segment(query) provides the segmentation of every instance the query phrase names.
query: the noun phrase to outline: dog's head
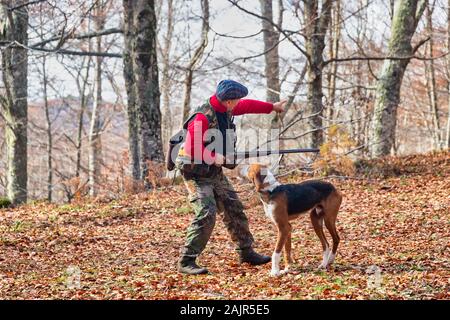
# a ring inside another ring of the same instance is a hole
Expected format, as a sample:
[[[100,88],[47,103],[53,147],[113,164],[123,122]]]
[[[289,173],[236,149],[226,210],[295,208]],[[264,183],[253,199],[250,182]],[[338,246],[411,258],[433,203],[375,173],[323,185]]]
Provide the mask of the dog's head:
[[[279,185],[273,174],[265,165],[259,164],[250,164],[252,165],[247,165],[243,167],[240,171],[240,175],[246,178],[252,182],[255,186],[257,192],[265,192],[270,191],[274,188]]]

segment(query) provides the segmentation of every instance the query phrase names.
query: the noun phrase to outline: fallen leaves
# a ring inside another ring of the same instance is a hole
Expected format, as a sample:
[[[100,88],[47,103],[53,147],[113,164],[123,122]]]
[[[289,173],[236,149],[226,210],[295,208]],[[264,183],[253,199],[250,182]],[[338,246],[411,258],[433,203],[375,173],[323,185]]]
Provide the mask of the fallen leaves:
[[[430,155],[388,159],[359,166],[359,170],[368,179],[336,179],[332,182],[343,191],[344,200],[337,224],[341,237],[341,243],[334,267],[328,272],[315,270],[321,259],[321,247],[306,215],[293,222],[293,254],[296,261],[291,272],[281,277],[269,277],[270,265],[255,267],[238,264],[235,248],[222,222],[218,218],[213,236],[198,262],[208,267],[210,274],[197,277],[182,276],[175,270],[186,229],[193,218],[182,186],[169,186],[157,191],[128,197],[108,203],[77,203],[60,206],[39,202],[15,209],[0,209],[0,298],[5,299],[346,299],[449,299],[450,277],[450,227],[450,157],[448,152]],[[250,189],[239,194],[245,205],[257,251],[271,255],[276,237],[275,227],[265,218],[259,202]],[[380,270],[379,286],[372,289],[369,285],[374,267]],[[79,271],[79,283],[71,283],[70,266]],[[305,177],[296,175],[283,177],[283,182],[302,181]]]

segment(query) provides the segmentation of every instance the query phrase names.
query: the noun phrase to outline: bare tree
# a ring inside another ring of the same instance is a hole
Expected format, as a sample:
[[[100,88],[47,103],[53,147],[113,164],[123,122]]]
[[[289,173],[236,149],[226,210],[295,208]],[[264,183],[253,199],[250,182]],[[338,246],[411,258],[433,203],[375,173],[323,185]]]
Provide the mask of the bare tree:
[[[151,185],[147,179],[149,171],[149,161],[162,162],[164,158],[162,145],[161,126],[160,98],[156,42],[156,23],[155,4],[153,0],[149,1],[139,0],[123,0],[124,11],[128,20],[126,25],[133,21],[132,30],[129,26],[125,35],[125,42],[131,52],[132,63],[124,63],[124,72],[126,80],[127,93],[135,94],[134,98],[135,107],[130,107],[128,114],[132,111],[134,118],[129,118],[129,127],[138,124],[139,145],[132,148],[139,148],[140,178],[144,180],[148,188]],[[129,96],[128,104],[133,103]],[[130,143],[136,143],[136,141],[130,141]],[[133,129],[128,130],[134,133]]]
[[[47,138],[47,200],[51,203],[53,196],[53,164],[52,166],[53,158],[53,144],[52,125],[52,121],[50,117],[49,103],[48,94],[48,86],[49,78],[48,80],[47,61],[47,57],[44,55],[42,59],[42,79],[43,93],[45,116],[47,126],[46,130]]]
[[[163,133],[163,140],[165,146],[170,137],[172,129],[172,120],[173,122],[170,100],[171,85],[170,72],[171,67],[170,62],[171,52],[173,40],[174,24],[174,11],[173,0],[167,0],[166,32],[164,36],[164,40],[161,46],[162,67],[162,79],[161,83],[162,97],[162,107],[163,113],[162,117],[163,127],[162,125]]]
[[[329,35],[329,55],[330,59],[334,59],[338,58],[339,54],[339,46],[341,35],[341,30],[342,26],[341,19],[341,0],[335,0],[332,7],[332,12],[330,20]],[[327,73],[328,83],[328,105],[326,117],[329,121],[329,125],[333,119],[333,117],[336,95],[336,82],[338,70],[338,62],[332,62]]]
[[[186,68],[186,75],[184,83],[184,94],[183,111],[183,115],[182,122],[184,122],[187,118],[190,112],[191,102],[191,95],[194,71],[196,66],[201,59],[208,44],[209,20],[209,0],[201,0],[202,14],[202,30],[200,42],[198,46],[194,52]]]
[[[128,134],[131,172],[134,181],[137,181],[141,179],[140,159],[139,140],[139,123],[137,106],[136,101],[136,94],[135,79],[133,69],[133,41],[135,32],[134,25],[134,7],[130,1],[123,1],[124,11],[124,50],[123,54],[124,70],[124,75],[127,97]]]
[[[371,156],[376,157],[390,154],[393,145],[395,140],[395,135],[397,120],[397,110],[400,99],[400,91],[404,73],[412,55],[416,49],[412,47],[411,40],[414,34],[419,20],[425,8],[426,1],[422,0],[398,0],[392,24],[391,35],[388,46],[389,56],[400,57],[406,57],[403,59],[389,59],[385,61],[381,75],[378,82],[376,102],[372,121],[371,134]]]
[[[277,30],[282,27],[283,7],[282,1],[279,1],[279,15],[277,24],[279,28],[277,29],[274,26],[273,9],[272,0],[260,0],[262,17],[265,19],[261,19],[263,31],[264,47],[266,86],[266,100],[270,102],[275,102],[280,100],[280,71],[279,60],[278,45],[280,37],[280,32]]]
[[[274,22],[273,11],[273,1],[260,0],[262,20],[261,18],[263,32],[264,46],[266,89],[266,101],[275,102],[280,100],[281,85],[280,80],[280,67],[279,50],[278,45],[280,41],[280,31],[282,27],[284,8],[282,0],[278,0],[278,21]],[[272,119],[271,126],[275,128],[279,127],[279,123],[282,118],[281,115],[276,114]],[[274,25],[278,27],[276,29]]]
[[[441,132],[439,115],[437,91],[436,84],[436,80],[435,63],[433,59],[425,61],[426,78],[430,112],[432,117],[432,121],[433,127],[432,131],[435,149],[442,149],[441,140]],[[427,2],[426,9],[426,29],[429,36],[428,47],[427,45],[428,52],[428,56],[431,58],[435,55],[434,54],[433,24],[432,19],[433,10],[431,9],[429,4]]]
[[[446,136],[445,140],[446,146],[449,150],[450,148],[450,55],[447,55],[447,78],[448,84],[447,82],[448,100],[448,112]],[[450,0],[448,0],[447,5],[448,6],[447,11],[447,49],[450,53]]]
[[[323,82],[322,84],[324,62],[323,55],[325,47],[325,38],[331,15],[332,0],[323,0],[321,4],[321,10],[319,13],[319,0],[304,0],[305,32],[305,43],[308,62],[308,68],[307,72],[308,78],[308,102],[313,114],[318,114],[310,119],[310,123],[313,130],[311,140],[311,147],[319,147],[323,142],[323,123],[322,119],[324,106],[323,103]]]
[[[89,139],[89,190],[90,196],[96,196],[101,172],[102,153],[101,134],[101,128],[103,127],[102,114],[102,69],[103,57],[99,56],[95,57],[94,92],[94,99],[90,122]],[[104,29],[105,21],[105,11],[108,0],[104,1],[100,0],[95,8],[93,18],[95,29],[98,32]],[[98,36],[95,40],[96,52],[102,53],[102,37]]]
[[[28,74],[28,53],[27,49],[21,46],[3,48],[1,52],[3,76],[4,96],[0,98],[6,124],[7,158],[7,193],[10,200],[14,203],[22,203],[27,201],[27,165],[28,161],[27,150],[27,144],[28,138],[27,134],[28,88],[27,76]],[[8,9],[26,4],[27,0],[7,0],[1,2],[0,16],[3,23],[2,30],[0,30],[0,39],[11,42],[16,42],[26,46],[28,42],[28,12],[26,7],[21,7],[14,10]]]

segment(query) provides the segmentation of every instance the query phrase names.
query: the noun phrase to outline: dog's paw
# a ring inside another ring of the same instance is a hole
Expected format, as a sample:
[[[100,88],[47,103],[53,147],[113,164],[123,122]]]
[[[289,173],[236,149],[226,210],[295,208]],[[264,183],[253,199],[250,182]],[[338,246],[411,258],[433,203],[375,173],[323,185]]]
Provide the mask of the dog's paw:
[[[327,266],[329,266],[334,262],[335,258],[336,255],[331,252],[330,253],[328,257],[327,264]]]
[[[269,274],[271,277],[277,277],[281,275],[281,274],[280,270],[271,270]]]
[[[322,262],[317,268],[320,270],[326,270],[327,268],[327,263]]]
[[[279,274],[281,277],[281,275],[285,275],[289,273],[289,270],[283,269],[285,270],[281,270]]]

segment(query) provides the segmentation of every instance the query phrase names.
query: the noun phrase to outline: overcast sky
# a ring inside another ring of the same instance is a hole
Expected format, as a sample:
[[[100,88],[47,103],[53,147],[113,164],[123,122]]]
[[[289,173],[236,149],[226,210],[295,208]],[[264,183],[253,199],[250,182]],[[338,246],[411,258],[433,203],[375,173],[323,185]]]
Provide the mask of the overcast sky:
[[[194,79],[193,98],[193,104],[197,104],[214,91],[217,82],[224,78],[231,78],[243,81],[249,88],[251,98],[264,99],[265,95],[265,82],[261,75],[264,70],[263,57],[245,61],[239,60],[234,65],[247,68],[255,72],[255,74],[241,73],[234,67],[222,68],[211,72],[211,63],[220,57],[232,60],[236,58],[254,55],[263,52],[262,34],[246,39],[235,39],[216,36],[214,32],[240,37],[258,33],[261,29],[261,21],[241,11],[226,0],[210,0],[210,6],[211,17],[210,21],[211,29],[209,36],[210,40],[206,52],[210,54],[208,64],[202,65],[201,70],[207,72],[208,79],[198,82],[199,78]],[[346,10],[344,14],[346,21],[344,33],[352,33],[356,26],[354,18],[348,18],[357,8],[359,3],[371,2],[365,23],[373,39],[382,43],[388,34],[390,21],[389,12],[386,6],[387,1],[381,0],[369,0],[361,1],[353,0],[346,3]],[[200,37],[201,20],[198,18],[201,12],[198,0],[184,1],[184,6],[179,16],[185,20],[177,23],[175,32],[182,35],[182,41],[186,44],[187,36],[192,46],[195,46]],[[55,84],[56,90],[49,93],[54,97],[58,96],[77,95],[76,89],[73,80],[58,61],[55,55],[50,55],[48,63],[48,70],[52,77],[56,79]],[[280,45],[279,49],[281,57],[288,60],[290,64],[300,70],[302,66],[303,57],[295,47],[285,39]],[[38,65],[34,64],[30,66],[30,101],[42,99],[41,81],[34,70]],[[105,59],[106,67],[116,73],[115,79],[125,98],[125,91],[122,73],[122,67],[120,59]],[[285,29],[298,30],[300,22],[288,9],[283,16]],[[108,81],[103,81],[103,99],[113,103],[117,98]],[[256,13],[260,12],[260,1],[250,0],[238,2],[245,8]],[[296,79],[296,74],[292,74],[283,88],[282,96],[288,95],[291,85]],[[113,27],[121,22],[118,15],[117,18],[111,21],[109,27]],[[110,50],[119,53],[122,45],[122,41],[119,36],[118,47]],[[80,57],[64,57],[64,61],[79,61]],[[281,62],[282,71],[286,70],[289,64]],[[180,96],[183,89],[181,85],[177,90]],[[173,48],[177,50],[179,44],[175,43]],[[276,0],[273,12],[277,12]],[[289,7],[289,1],[286,1],[286,7]],[[179,5],[179,1],[174,2]],[[186,20],[187,15],[190,19]]]

